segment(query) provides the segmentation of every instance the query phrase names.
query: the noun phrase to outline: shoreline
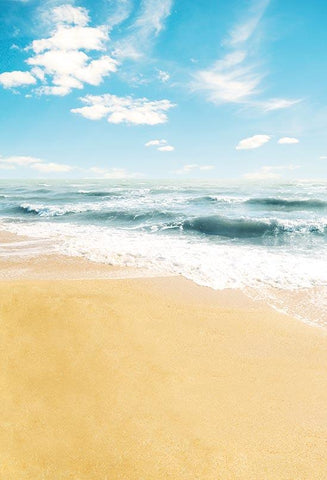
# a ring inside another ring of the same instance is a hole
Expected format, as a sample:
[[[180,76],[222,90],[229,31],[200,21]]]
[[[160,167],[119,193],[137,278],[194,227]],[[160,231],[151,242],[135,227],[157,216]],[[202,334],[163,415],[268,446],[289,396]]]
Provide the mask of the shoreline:
[[[0,281],[7,280],[51,280],[69,279],[73,280],[104,279],[158,277],[158,274],[154,273],[149,270],[139,268],[123,266],[117,266],[93,261],[83,257],[71,256],[53,252],[48,254],[42,252],[28,253],[24,255],[24,249],[26,252],[26,242],[33,248],[34,242],[38,242],[37,238],[21,235],[0,229],[0,249],[4,244],[8,251],[0,256]],[[14,251],[13,255],[8,255],[12,246]]]
[[[90,262],[49,257],[25,261],[25,279],[1,279],[0,284],[1,351],[3,368],[0,374],[1,396],[0,471],[5,480],[64,480],[68,478],[84,480],[162,480],[218,480],[291,480],[325,480],[327,447],[327,366],[326,332],[274,311],[262,302],[253,301],[238,291],[215,291],[207,287],[201,287],[183,277],[123,278],[82,278]],[[97,275],[120,275],[113,267],[102,266]],[[47,272],[48,278],[26,277],[30,271],[39,274]],[[8,260],[13,270],[16,263]]]
[[[67,255],[52,249],[55,243],[53,239],[49,240],[49,252],[44,254],[44,245],[42,241],[42,250],[37,250],[39,238],[16,233],[3,229],[3,224],[0,233],[0,280],[18,280],[22,279],[37,280],[54,280],[69,279],[73,280],[102,279],[147,278],[183,278],[193,283],[197,286],[215,292],[216,298],[224,298],[231,295],[236,299],[240,298],[249,304],[253,303],[258,307],[264,306],[282,315],[293,318],[307,325],[325,330],[327,326],[327,315],[321,308],[311,319],[311,313],[315,298],[327,295],[323,287],[310,287],[293,290],[270,287],[266,290],[252,287],[240,288],[228,288],[216,289],[209,285],[198,283],[193,279],[178,273],[156,271],[149,268],[123,265],[114,265],[89,259],[81,255]],[[301,313],[297,312],[301,304]]]

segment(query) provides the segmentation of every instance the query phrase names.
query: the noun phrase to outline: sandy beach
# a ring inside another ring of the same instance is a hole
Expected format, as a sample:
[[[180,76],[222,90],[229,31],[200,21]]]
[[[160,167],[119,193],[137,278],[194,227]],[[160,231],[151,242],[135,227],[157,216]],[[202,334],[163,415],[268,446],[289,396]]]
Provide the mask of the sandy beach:
[[[1,34],[0,77],[0,431],[0,480],[327,480],[327,92],[326,88],[327,0],[211,0],[0,0]]]
[[[67,278],[67,271],[74,272],[98,270],[90,263],[89,270],[78,260],[61,261],[46,258],[30,261],[21,279],[1,280],[0,285],[1,350],[0,475],[3,480],[145,480],[149,479],[200,480],[323,480],[327,478],[327,339],[324,330],[306,325],[254,302],[235,291],[215,292],[179,277],[113,279],[100,277],[84,279],[77,272],[76,279]],[[28,274],[36,264],[45,271],[53,271],[53,278],[33,279]]]

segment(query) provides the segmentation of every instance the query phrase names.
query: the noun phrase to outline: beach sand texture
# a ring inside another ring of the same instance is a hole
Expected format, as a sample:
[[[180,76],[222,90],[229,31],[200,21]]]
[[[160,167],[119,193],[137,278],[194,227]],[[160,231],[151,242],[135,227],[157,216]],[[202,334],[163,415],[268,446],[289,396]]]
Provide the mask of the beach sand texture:
[[[0,478],[4,480],[235,480],[327,480],[327,361],[326,336],[323,330],[308,326],[247,300],[236,292],[221,294],[196,285],[182,278],[157,278],[153,279],[95,280],[16,280],[0,282],[1,355]]]

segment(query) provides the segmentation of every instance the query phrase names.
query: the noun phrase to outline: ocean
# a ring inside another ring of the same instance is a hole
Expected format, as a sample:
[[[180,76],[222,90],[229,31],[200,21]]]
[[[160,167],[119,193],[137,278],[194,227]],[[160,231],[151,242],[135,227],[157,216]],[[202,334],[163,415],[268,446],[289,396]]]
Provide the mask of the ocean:
[[[274,308],[316,325],[327,327],[327,182],[304,182],[258,184],[247,182],[199,181],[89,180],[57,181],[1,180],[0,185],[0,226],[4,230],[33,237],[33,241],[23,243],[24,248],[15,248],[1,245],[0,252],[2,256],[17,255],[34,256],[43,253],[59,253],[72,256],[81,256],[96,262],[140,268],[158,275],[182,275],[201,285],[217,289],[239,289],[253,298],[265,301]]]

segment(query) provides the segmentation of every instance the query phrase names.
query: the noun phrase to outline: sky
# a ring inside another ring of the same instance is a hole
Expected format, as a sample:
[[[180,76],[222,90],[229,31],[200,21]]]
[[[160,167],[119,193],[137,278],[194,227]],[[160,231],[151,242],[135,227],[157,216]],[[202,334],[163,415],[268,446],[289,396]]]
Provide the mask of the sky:
[[[0,0],[0,178],[180,178],[243,179],[252,181],[302,179],[327,179],[327,54],[327,2],[321,0],[158,0]]]

